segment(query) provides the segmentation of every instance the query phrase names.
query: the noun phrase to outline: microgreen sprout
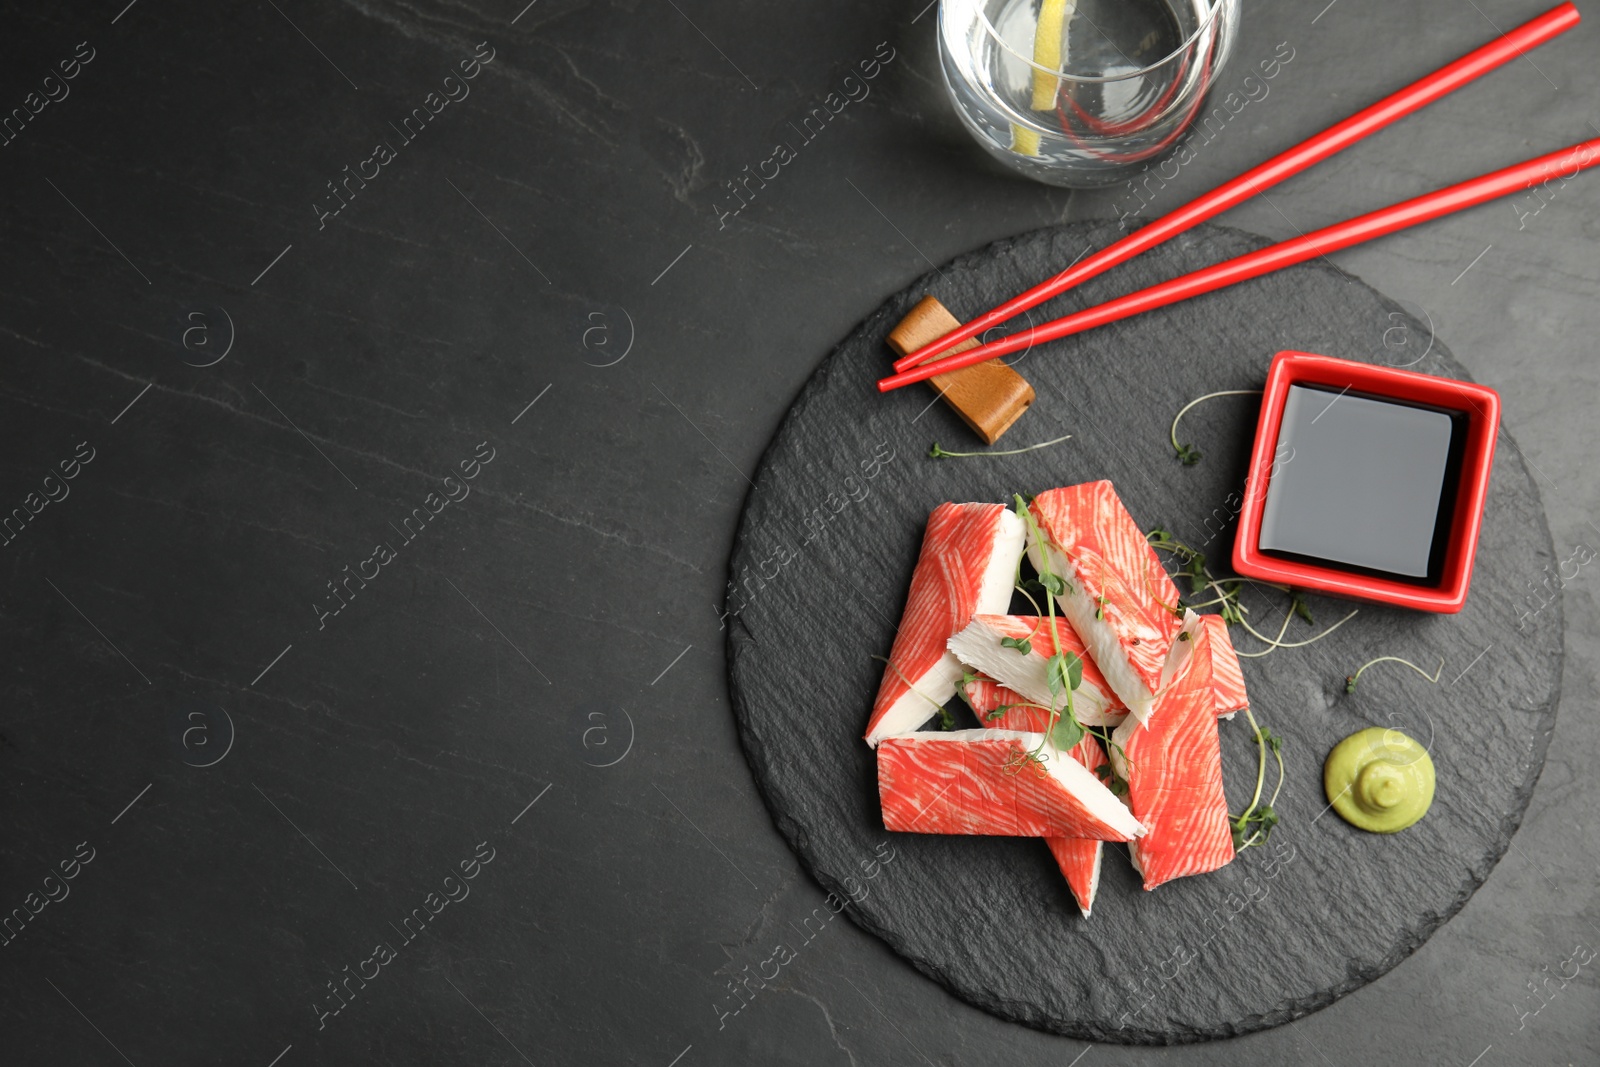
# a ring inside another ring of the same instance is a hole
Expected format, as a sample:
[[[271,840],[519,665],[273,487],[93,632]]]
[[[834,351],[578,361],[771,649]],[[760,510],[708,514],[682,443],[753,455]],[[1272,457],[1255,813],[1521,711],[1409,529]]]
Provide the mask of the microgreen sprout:
[[[964,669],[962,679],[957,689],[957,695],[976,716],[978,711],[974,706],[968,692],[968,686],[980,680],[981,676],[970,671]]]
[[[1437,684],[1441,675],[1444,662],[1442,656],[1439,667],[1433,675],[1429,675],[1419,666],[1404,658],[1393,656],[1383,656],[1371,660],[1359,667],[1353,675],[1347,676],[1345,683],[1345,692],[1349,694],[1355,692],[1361,675],[1369,668],[1376,664],[1386,662],[1394,662],[1399,663],[1409,668],[1433,684]]]
[[[1348,614],[1313,637],[1301,641],[1287,642],[1282,640],[1293,615],[1286,612],[1283,624],[1276,639],[1270,638],[1256,630],[1249,622],[1240,617],[1239,622],[1246,631],[1267,645],[1266,649],[1256,652],[1238,652],[1241,657],[1257,658],[1264,656],[1277,649],[1303,647],[1314,643],[1326,637],[1346,623],[1358,613],[1360,609],[1354,609]]]
[[[1110,762],[1099,764],[1095,769],[1096,774],[1113,794],[1120,797],[1126,797],[1128,793],[1128,786],[1126,781],[1116,774]]]
[[[1002,772],[1008,774],[1016,774],[1026,768],[1033,770],[1037,777],[1043,778],[1049,774],[1046,765],[1047,758],[1037,749],[1025,752],[1018,752],[1002,766]]]
[[[1229,625],[1237,624],[1267,647],[1258,651],[1238,651],[1241,658],[1260,658],[1279,648],[1303,647],[1325,638],[1354,616],[1359,609],[1354,610],[1321,632],[1303,641],[1289,642],[1283,640],[1291,620],[1297,616],[1311,623],[1311,612],[1301,598],[1286,586],[1240,578],[1216,579],[1208,569],[1205,554],[1178,540],[1166,528],[1156,527],[1147,534],[1147,542],[1155,549],[1171,553],[1179,563],[1178,577],[1189,579],[1191,586],[1190,596],[1198,596],[1213,591],[1218,595],[1213,599],[1186,605],[1181,599],[1170,610],[1181,618],[1186,608],[1218,607],[1220,614]],[[1289,594],[1291,602],[1278,635],[1274,638],[1256,629],[1246,618],[1249,609],[1239,602],[1246,583],[1268,586]]]
[[[1177,459],[1185,466],[1194,466],[1202,457],[1202,453],[1192,445],[1178,442],[1177,431],[1179,421],[1188,411],[1205,400],[1223,396],[1244,395],[1261,395],[1262,390],[1229,390],[1206,394],[1191,401],[1179,410],[1172,423],[1169,436]]]
[[[1282,739],[1260,726],[1247,706],[1245,712],[1258,747],[1258,775],[1254,793],[1250,803],[1239,816],[1229,816],[1235,851],[1266,843],[1279,818],[1274,806],[1284,783],[1285,769],[1281,753]],[[1265,804],[1261,803],[1266,767],[1266,753],[1270,747],[1278,766],[1277,784],[1270,798]]]
[[[1168,551],[1176,556],[1180,565],[1179,575],[1188,578],[1191,584],[1191,595],[1199,595],[1214,581],[1207,570],[1206,557],[1203,553],[1175,539],[1169,531],[1158,527],[1146,535],[1146,539],[1153,549]]]
[[[1208,569],[1204,553],[1176,539],[1171,532],[1158,526],[1147,534],[1147,542],[1155,549],[1171,553],[1180,565],[1177,577],[1189,579],[1191,598],[1212,594],[1214,598],[1190,604],[1189,608],[1217,607],[1227,624],[1237,624],[1267,647],[1255,652],[1236,652],[1242,658],[1262,657],[1280,648],[1304,647],[1328,636],[1356,614],[1354,610],[1334,624],[1304,641],[1284,642],[1290,622],[1297,616],[1314,626],[1311,612],[1302,597],[1284,586],[1236,578],[1218,580]],[[1249,708],[1244,709],[1258,748],[1258,770],[1256,786],[1250,804],[1239,814],[1228,817],[1235,851],[1265,843],[1280,820],[1275,804],[1286,780],[1282,753],[1282,739],[1259,725]],[[1252,626],[1246,617],[1249,611],[1239,600],[1246,583],[1271,586],[1291,597],[1277,638],[1268,637]],[[1277,785],[1263,804],[1268,749],[1278,766]],[[1181,617],[1186,607],[1181,598],[1172,610]],[[1183,454],[1176,440],[1176,418],[1173,425],[1174,445]],[[1178,636],[1187,640],[1186,630]]]
[[[1047,742],[1064,752],[1074,747],[1083,736],[1085,729],[1076,717],[1072,693],[1081,683],[1083,667],[1081,659],[1070,651],[1063,651],[1056,613],[1056,598],[1065,595],[1069,585],[1051,569],[1048,545],[1025,501],[1020,495],[1014,495],[1015,510],[1026,526],[1028,534],[1040,550],[1039,583],[1045,594],[1045,616],[1054,653],[1046,663],[1046,678],[1051,694],[1048,722],[1040,742],[1029,756],[1038,757]]]
[[[944,450],[936,441],[929,452],[929,456],[934,459],[949,458],[965,458],[1014,455],[1052,446],[1070,439],[1072,435],[1065,435],[1055,439],[1016,449],[1002,450],[995,450],[980,452],[956,452]]]
[[[1117,764],[1109,761],[1094,768],[1094,772],[1115,795],[1125,798],[1129,795],[1127,779],[1117,772]],[[1125,768],[1133,766],[1123,747],[1114,738],[1108,726],[1097,729],[1090,728],[1087,732],[1098,740],[1108,757],[1113,753]]]
[[[1294,614],[1302,618],[1309,625],[1315,625],[1314,620],[1308,606],[1302,597],[1298,594],[1291,594],[1291,608]]]
[[[1045,613],[1032,594],[1032,590],[1036,588],[1043,593],[1043,588],[1034,578],[1027,581],[1019,583],[1015,586],[1016,591],[1024,597],[1034,609],[1035,617],[1042,618]]]

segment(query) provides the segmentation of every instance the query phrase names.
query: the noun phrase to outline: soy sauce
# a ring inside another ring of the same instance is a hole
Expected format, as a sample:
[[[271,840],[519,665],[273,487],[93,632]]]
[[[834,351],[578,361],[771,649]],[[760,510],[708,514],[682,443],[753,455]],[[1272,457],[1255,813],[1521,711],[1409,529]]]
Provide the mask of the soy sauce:
[[[1467,413],[1346,390],[1299,384],[1289,387],[1275,453],[1286,458],[1277,464],[1269,482],[1260,530],[1259,549],[1276,556],[1424,585],[1440,582],[1467,432]]]

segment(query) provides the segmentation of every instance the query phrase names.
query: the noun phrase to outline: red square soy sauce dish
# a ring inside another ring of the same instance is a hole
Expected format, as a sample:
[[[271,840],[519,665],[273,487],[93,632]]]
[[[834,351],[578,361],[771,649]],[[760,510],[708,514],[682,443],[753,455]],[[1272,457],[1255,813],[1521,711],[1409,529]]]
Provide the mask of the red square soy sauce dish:
[[[1438,613],[1459,613],[1466,600],[1492,464],[1500,412],[1499,394],[1485,386],[1388,367],[1286,350],[1275,355],[1267,377],[1232,559],[1238,575],[1333,595]]]

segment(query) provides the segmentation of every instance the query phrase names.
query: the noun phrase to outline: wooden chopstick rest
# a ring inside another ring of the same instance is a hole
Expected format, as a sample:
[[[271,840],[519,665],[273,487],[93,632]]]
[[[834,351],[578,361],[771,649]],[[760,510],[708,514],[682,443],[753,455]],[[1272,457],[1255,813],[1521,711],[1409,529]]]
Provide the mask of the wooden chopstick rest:
[[[997,359],[932,377],[929,382],[970,428],[989,445],[994,444],[1035,400],[1035,390],[1015,371]],[[901,357],[927,345],[960,326],[959,320],[932,295],[926,295],[887,336],[888,346]],[[979,341],[973,337],[934,358],[941,358],[976,347]]]

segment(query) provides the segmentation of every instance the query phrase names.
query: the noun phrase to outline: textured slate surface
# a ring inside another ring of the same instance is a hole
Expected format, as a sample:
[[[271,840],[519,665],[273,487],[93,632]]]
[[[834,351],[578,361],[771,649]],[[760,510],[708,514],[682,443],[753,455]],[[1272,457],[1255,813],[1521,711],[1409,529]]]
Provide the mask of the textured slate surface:
[[[1464,904],[1504,852],[1533,790],[1554,724],[1563,645],[1560,611],[1547,609],[1524,623],[1512,644],[1528,574],[1540,573],[1554,551],[1535,482],[1502,436],[1470,600],[1460,616],[1429,616],[1370,606],[1321,643],[1245,662],[1246,678],[1261,721],[1286,738],[1287,784],[1278,805],[1284,822],[1268,848],[1249,851],[1222,872],[1142,893],[1121,849],[1110,852],[1093,919],[1081,921],[1044,847],[1035,841],[891,834],[897,871],[848,913],[917,967],[962,998],[1007,1019],[1094,1041],[1176,1044],[1275,1026],[1323,1007],[1397,965]],[[734,704],[744,748],[777,826],[824,888],[846,894],[882,839],[871,752],[858,740],[881,666],[868,657],[888,651],[927,511],[942,500],[983,500],[1109,476],[1142,526],[1162,525],[1222,561],[1231,547],[1229,495],[1241,487],[1257,406],[1252,398],[1217,398],[1187,415],[1180,435],[1206,453],[1198,467],[1179,466],[1166,442],[1169,419],[1188,399],[1213,390],[1259,388],[1271,355],[1286,347],[1382,363],[1398,353],[1384,333],[1399,324],[1428,333],[1394,303],[1331,265],[1313,263],[1059,343],[1017,361],[1041,399],[1003,442],[1009,448],[1072,433],[1069,443],[1015,457],[930,461],[927,447],[980,448],[951,414],[921,387],[880,399],[871,385],[888,361],[883,334],[928,290],[966,318],[1118,233],[1106,222],[1042,229],[955,260],[889,300],[840,345],[799,396],[760,465],[733,551],[729,652]],[[1394,725],[1430,745],[1440,779],[1434,810],[1419,826],[1390,838],[1363,835],[1324,810],[1320,764],[1336,740],[1366,725]],[[1260,246],[1259,237],[1211,226],[1181,238],[1040,309],[1044,319]],[[1222,725],[1226,781],[1234,811],[1246,804],[1254,781],[1254,747],[1243,719]],[[1438,687],[1388,663],[1371,670],[1355,695],[1343,694],[1343,678],[1368,658],[1393,654],[1445,669]],[[1279,625],[1286,597],[1247,593],[1258,627]],[[1413,369],[1463,378],[1467,374],[1437,342]],[[1349,610],[1341,601],[1310,598],[1319,630]],[[1498,642],[1492,669],[1477,658]],[[1297,619],[1288,640],[1313,632]]]
[[[99,455],[0,555],[6,683],[0,695],[0,909],[9,914],[84,840],[97,857],[0,955],[3,1067],[71,1064],[486,1065],[878,1067],[1111,1067],[1403,1063],[1488,1067],[1600,1062],[1600,982],[1575,946],[1600,947],[1600,566],[1574,566],[1600,543],[1593,407],[1600,390],[1600,175],[1443,219],[1330,257],[1427,320],[1474,376],[1502,392],[1507,425],[1539,484],[1558,556],[1522,576],[1529,597],[1559,598],[1567,641],[1560,713],[1543,774],[1510,850],[1463,910],[1400,967],[1322,1012],[1239,1039],[1165,1048],[1086,1044],[1001,1020],[944,992],[873,935],[829,914],[822,890],[772,823],[730,716],[720,608],[748,478],[816,366],[875,307],[938,263],[1007,235],[1138,207],[1133,187],[1071,193],[1000,174],[962,129],[947,102],[927,3],[487,0],[68,3],[5,5],[6,115],[86,40],[98,57],[4,149],[7,198],[0,206],[0,492],[7,515],[86,439]],[[1296,57],[1171,180],[1151,181],[1145,220],[1185,202],[1549,6],[1550,0],[1248,3],[1225,91],[1287,41]],[[1587,136],[1600,90],[1600,19],[1572,32],[1227,214],[1228,224],[1282,239]],[[312,606],[486,437],[500,456],[358,600],[320,631]],[[458,905],[320,1030],[330,990],[485,838],[500,854]],[[484,40],[498,58],[323,230],[312,207]],[[759,197],[722,225],[738,178],[884,41],[898,56]],[[227,712],[235,740],[221,762],[195,767],[190,700]],[[1505,667],[1529,639],[1510,617],[1472,675]],[[758,977],[779,938],[800,953],[773,981]],[[896,860],[866,885],[875,895],[908,868]]]

